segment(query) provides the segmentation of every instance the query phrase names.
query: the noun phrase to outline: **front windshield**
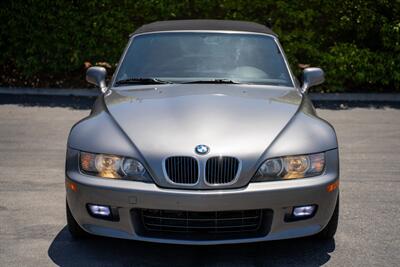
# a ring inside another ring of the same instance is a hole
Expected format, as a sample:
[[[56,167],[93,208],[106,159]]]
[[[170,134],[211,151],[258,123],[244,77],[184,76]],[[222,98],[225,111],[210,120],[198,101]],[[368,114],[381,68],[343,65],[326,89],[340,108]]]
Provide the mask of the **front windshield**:
[[[261,84],[285,86],[293,86],[283,57],[274,39],[268,35],[224,33],[194,32],[176,32],[174,33],[159,33],[139,35],[135,37],[127,51],[116,78],[117,83],[123,80],[141,78],[148,78],[177,83],[202,81],[217,80],[229,80],[241,83]]]

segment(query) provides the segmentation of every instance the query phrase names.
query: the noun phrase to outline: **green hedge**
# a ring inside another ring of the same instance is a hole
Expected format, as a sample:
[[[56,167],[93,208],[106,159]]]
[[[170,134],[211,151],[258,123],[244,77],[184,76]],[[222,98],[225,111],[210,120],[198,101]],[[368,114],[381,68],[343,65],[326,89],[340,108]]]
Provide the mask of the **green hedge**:
[[[156,20],[203,18],[248,20],[263,23],[271,22],[274,30],[279,36],[293,69],[299,74],[299,64],[315,66],[321,66],[327,72],[327,83],[319,90],[330,91],[348,90],[373,91],[400,91],[400,0],[322,0],[294,1],[256,0],[248,1],[228,0],[224,1],[208,0],[171,0],[167,1],[155,0],[142,1],[82,0],[32,0],[24,1],[1,0],[0,5],[0,44],[1,84],[6,85],[23,80],[60,78],[66,80],[70,77],[78,78],[78,85],[83,82],[82,76],[84,62],[107,62],[114,66],[126,44],[128,35],[141,25]]]

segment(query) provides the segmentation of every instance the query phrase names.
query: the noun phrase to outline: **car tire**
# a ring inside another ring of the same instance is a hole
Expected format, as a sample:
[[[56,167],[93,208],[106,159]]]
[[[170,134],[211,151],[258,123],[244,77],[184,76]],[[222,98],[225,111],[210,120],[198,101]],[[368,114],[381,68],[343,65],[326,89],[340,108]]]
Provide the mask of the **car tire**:
[[[67,226],[69,231],[71,235],[74,239],[79,239],[84,238],[89,236],[89,234],[81,228],[74,218],[72,214],[68,205],[67,200],[66,203],[66,208]]]
[[[322,240],[326,240],[334,238],[335,234],[337,230],[339,217],[339,197],[338,195],[337,201],[334,212],[330,220],[323,230],[316,235],[317,238]]]

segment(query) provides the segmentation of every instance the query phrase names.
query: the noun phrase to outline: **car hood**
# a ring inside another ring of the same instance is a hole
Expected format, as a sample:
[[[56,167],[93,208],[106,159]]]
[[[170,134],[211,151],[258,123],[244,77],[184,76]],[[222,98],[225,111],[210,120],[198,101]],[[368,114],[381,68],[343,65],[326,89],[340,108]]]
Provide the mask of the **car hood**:
[[[295,88],[253,85],[176,84],[155,86],[127,87],[110,90],[105,96],[105,103],[110,114],[140,152],[149,165],[155,164],[170,156],[181,156],[185,155],[199,157],[194,150],[197,145],[202,144],[209,146],[210,151],[207,157],[214,155],[223,155],[236,157],[243,160],[248,159],[254,164],[287,124],[296,112],[301,102],[301,96]]]

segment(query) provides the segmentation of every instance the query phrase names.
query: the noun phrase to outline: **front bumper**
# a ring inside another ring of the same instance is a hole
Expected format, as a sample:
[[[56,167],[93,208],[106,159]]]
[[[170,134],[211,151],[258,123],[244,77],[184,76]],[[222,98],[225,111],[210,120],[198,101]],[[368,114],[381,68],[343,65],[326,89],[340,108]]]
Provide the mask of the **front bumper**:
[[[332,216],[338,196],[338,188],[332,192],[327,192],[327,186],[339,179],[337,169],[328,169],[323,175],[316,177],[296,180],[252,183],[243,188],[219,190],[193,190],[165,189],[152,184],[139,182],[110,180],[90,177],[73,170],[67,172],[66,183],[76,183],[76,192],[67,187],[67,201],[74,218],[85,231],[97,235],[153,242],[181,244],[211,244],[240,243],[293,238],[316,234],[326,226]],[[210,240],[195,240],[172,238],[166,238],[141,235],[136,228],[132,215],[132,209],[145,209],[175,210],[190,211],[223,211],[265,209],[272,210],[273,214],[269,232],[263,236],[247,238]],[[111,206],[118,209],[119,215],[119,221],[109,221],[91,217],[85,208],[88,203]],[[318,209],[314,217],[309,219],[291,222],[284,222],[285,215],[291,212],[293,206],[316,204]]]

